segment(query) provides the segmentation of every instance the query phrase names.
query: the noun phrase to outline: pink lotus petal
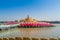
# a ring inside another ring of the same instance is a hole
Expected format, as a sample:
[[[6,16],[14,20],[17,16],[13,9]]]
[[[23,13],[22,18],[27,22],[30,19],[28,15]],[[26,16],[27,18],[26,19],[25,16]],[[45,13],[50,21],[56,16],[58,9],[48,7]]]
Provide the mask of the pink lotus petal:
[[[46,26],[52,26],[52,24],[45,22],[25,22],[19,25],[20,26],[33,26],[31,27],[36,26],[43,26],[41,27]]]

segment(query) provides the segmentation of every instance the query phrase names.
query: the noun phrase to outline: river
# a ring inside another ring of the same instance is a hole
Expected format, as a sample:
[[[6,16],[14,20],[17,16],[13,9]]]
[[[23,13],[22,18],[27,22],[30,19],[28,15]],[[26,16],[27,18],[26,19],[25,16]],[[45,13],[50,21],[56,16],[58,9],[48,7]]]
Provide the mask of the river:
[[[53,38],[51,37],[56,38],[60,37],[60,24],[55,24],[54,23],[55,27],[50,27],[38,28],[15,28],[4,31],[1,32],[0,30],[0,37],[28,37],[41,38],[41,37],[48,38]]]

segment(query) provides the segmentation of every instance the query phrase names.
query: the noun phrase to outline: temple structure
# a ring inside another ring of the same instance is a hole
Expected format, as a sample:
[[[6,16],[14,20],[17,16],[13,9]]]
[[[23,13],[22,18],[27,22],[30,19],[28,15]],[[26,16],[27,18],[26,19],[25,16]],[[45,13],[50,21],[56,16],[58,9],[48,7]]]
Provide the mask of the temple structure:
[[[28,16],[26,17],[28,18],[22,19],[20,21],[21,25],[20,23],[19,27],[26,28],[31,28],[34,27],[32,28],[41,27],[50,27],[55,26],[53,24],[45,22],[38,22],[37,20],[33,19]],[[22,23],[21,24],[21,22],[22,22]]]
[[[28,16],[26,16],[28,17],[19,21],[22,22],[37,22],[37,20],[33,19]]]

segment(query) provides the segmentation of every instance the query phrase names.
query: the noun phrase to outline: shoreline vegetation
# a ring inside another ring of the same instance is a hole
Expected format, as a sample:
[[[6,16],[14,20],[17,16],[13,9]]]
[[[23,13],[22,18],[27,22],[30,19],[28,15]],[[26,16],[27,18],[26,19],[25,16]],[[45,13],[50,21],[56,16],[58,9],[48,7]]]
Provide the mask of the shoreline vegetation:
[[[60,21],[37,21],[40,22],[46,22],[51,23],[55,23],[59,24],[60,22]],[[0,25],[1,24],[9,21],[0,21]],[[17,20],[16,22],[18,22]]]
[[[44,22],[53,23],[60,24],[60,21],[37,21],[40,22]]]

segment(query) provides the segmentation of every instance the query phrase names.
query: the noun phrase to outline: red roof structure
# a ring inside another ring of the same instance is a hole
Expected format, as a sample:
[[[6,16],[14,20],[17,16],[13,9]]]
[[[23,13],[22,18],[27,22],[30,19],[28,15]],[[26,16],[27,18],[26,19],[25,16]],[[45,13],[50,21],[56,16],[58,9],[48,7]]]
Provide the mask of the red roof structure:
[[[11,21],[9,22],[8,22],[3,23],[7,25],[18,24],[18,22]]]

